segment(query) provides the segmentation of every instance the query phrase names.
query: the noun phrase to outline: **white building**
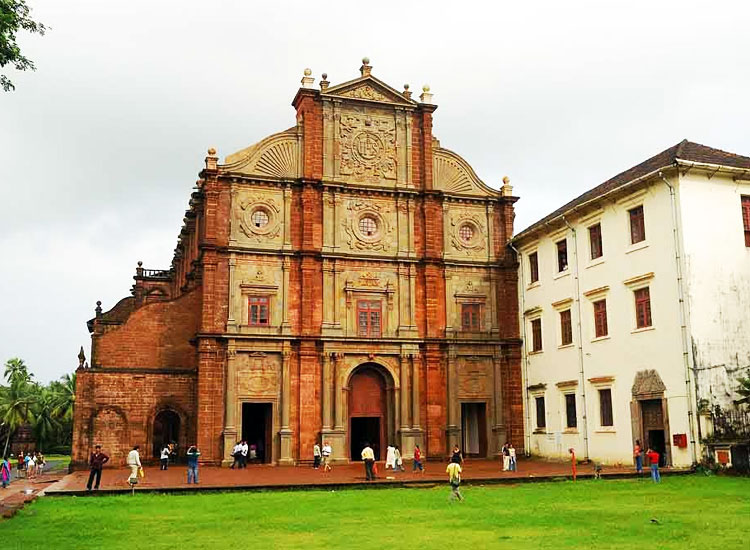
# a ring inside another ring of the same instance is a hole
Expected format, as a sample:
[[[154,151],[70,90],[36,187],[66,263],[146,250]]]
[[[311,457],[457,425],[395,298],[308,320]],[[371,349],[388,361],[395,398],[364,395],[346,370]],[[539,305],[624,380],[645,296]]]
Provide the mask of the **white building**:
[[[521,327],[525,343],[523,361],[527,446],[532,454],[550,457],[567,457],[569,448],[575,448],[577,456],[611,464],[631,464],[634,440],[660,451],[666,465],[687,466],[701,459],[699,403],[731,407],[736,378],[750,370],[750,159],[684,141],[588,191],[515,236],[511,244],[519,251]]]

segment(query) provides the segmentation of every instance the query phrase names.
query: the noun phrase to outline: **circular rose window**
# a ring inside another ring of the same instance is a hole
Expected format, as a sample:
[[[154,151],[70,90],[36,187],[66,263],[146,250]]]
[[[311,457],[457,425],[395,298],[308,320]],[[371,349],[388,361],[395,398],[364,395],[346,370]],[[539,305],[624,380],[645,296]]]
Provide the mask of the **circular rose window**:
[[[267,225],[269,221],[269,217],[267,212],[262,209],[257,209],[252,213],[251,220],[253,226],[257,228],[261,228]]]
[[[465,242],[470,242],[474,238],[475,232],[473,227],[467,224],[465,224],[460,227],[459,231],[459,235],[461,239]]]
[[[368,237],[373,236],[377,234],[377,221],[373,217],[369,216],[363,216],[359,221],[359,230],[361,234]]]

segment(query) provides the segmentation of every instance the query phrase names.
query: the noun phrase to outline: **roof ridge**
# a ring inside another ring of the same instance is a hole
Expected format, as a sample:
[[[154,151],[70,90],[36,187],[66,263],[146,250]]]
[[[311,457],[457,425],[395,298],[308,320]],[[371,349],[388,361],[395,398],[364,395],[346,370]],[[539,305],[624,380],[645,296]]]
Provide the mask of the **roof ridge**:
[[[673,157],[674,159],[678,159],[681,155],[685,146],[686,145],[690,143],[688,139],[683,139],[682,141],[677,144],[675,153]]]

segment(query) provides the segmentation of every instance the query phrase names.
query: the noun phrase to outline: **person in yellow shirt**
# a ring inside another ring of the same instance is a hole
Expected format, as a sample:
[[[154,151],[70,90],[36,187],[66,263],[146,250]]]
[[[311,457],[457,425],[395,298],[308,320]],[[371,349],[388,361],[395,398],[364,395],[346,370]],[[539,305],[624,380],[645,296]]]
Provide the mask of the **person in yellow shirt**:
[[[464,500],[460,492],[459,487],[460,486],[462,469],[460,464],[456,462],[450,462],[446,468],[446,472],[449,476],[449,482],[452,489],[451,500],[457,499],[459,501]]]
[[[373,450],[367,442],[364,448],[361,453],[361,457],[364,462],[365,467],[366,479],[368,481],[374,480],[375,476],[373,471],[374,459],[374,454]]]

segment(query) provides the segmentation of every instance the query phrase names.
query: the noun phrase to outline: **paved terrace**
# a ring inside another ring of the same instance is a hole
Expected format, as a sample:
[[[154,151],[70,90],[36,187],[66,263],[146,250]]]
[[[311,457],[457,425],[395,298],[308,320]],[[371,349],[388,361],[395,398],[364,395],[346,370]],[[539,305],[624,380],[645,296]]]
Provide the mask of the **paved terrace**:
[[[328,473],[305,466],[293,467],[262,465],[250,465],[244,470],[202,466],[199,470],[199,485],[186,485],[186,467],[182,465],[171,465],[167,471],[160,471],[158,466],[145,467],[145,477],[140,480],[135,490],[141,492],[175,492],[201,490],[238,490],[359,487],[370,486],[406,486],[441,483],[446,483],[445,462],[427,462],[424,474],[411,472],[411,462],[405,472],[384,471],[384,462],[378,462],[378,479],[373,482],[366,482],[362,462],[334,466],[332,472]],[[481,459],[467,459],[464,464],[463,481],[469,484],[506,483],[549,480],[555,478],[569,478],[571,474],[570,464],[566,462],[554,462],[537,459],[519,459],[517,472],[502,472],[500,461]],[[86,486],[89,471],[78,471],[68,475],[45,490],[45,495],[82,495],[87,493]],[[105,468],[99,494],[110,494],[131,491],[127,481],[129,468]],[[636,477],[633,467],[604,467],[602,477]],[[582,478],[594,477],[594,464],[578,464],[578,476]],[[686,473],[692,470],[664,468],[661,473]],[[643,477],[648,478],[650,474],[647,469]]]

